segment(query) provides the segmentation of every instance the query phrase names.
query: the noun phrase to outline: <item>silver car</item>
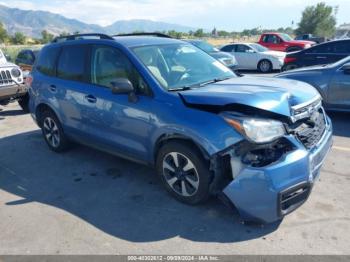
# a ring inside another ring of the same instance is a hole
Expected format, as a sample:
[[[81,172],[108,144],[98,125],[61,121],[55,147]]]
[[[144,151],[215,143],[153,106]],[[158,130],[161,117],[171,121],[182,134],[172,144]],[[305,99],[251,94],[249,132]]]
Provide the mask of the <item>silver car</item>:
[[[303,81],[308,83],[315,87],[319,92],[323,98],[325,109],[332,111],[350,111],[350,56],[335,63],[327,65],[307,67],[299,69],[288,71],[277,75],[276,77],[282,78],[286,78]]]

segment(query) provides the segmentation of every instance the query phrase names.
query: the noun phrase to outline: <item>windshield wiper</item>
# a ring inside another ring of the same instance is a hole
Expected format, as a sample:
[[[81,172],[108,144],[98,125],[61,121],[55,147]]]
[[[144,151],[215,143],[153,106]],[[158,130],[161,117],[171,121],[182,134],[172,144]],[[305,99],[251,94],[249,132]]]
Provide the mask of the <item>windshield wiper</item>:
[[[226,77],[222,78],[217,78],[204,82],[199,84],[200,87],[213,83],[218,83],[216,82],[224,81],[232,78],[230,77]]]
[[[184,91],[192,89],[192,86],[182,86],[184,87],[180,87],[168,89],[168,91],[173,92],[180,91]]]
[[[207,81],[200,83],[192,85],[189,85],[181,87],[173,88],[167,90],[173,92],[180,91],[185,91],[190,90],[194,88],[199,88],[212,83],[216,83],[218,82],[227,80],[231,78],[232,77],[226,77],[224,78],[216,78],[212,80]]]

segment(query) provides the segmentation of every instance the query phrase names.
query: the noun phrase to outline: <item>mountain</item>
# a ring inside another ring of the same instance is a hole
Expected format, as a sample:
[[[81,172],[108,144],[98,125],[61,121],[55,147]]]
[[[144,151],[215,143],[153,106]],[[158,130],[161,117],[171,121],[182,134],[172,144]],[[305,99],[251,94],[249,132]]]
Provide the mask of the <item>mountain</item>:
[[[58,35],[61,33],[72,33],[76,32],[85,33],[94,32],[112,34],[125,33],[129,33],[137,31],[145,31],[145,32],[174,30],[182,32],[187,32],[195,29],[190,27],[148,20],[126,20],[118,21],[110,25],[111,26],[102,27],[98,25],[88,24],[75,19],[70,19],[60,15],[49,12],[43,11],[22,10],[17,8],[11,8],[1,5],[0,6],[0,21],[5,27],[8,32],[13,35],[16,32],[21,32],[28,36],[35,37],[40,37],[43,30],[46,30],[54,35]]]
[[[147,32],[164,31],[174,30],[180,32],[186,32],[197,30],[194,28],[180,25],[161,22],[156,21],[137,19],[133,19],[135,20],[121,20],[116,22],[109,26],[103,28],[110,34],[123,33],[129,33],[137,31]]]

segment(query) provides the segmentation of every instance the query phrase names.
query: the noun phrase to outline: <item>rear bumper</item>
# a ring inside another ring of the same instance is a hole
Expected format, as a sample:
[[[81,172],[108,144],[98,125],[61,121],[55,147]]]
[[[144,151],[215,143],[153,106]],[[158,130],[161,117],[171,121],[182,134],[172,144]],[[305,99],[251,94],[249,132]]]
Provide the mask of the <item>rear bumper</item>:
[[[292,137],[289,138],[297,149],[287,154],[277,162],[262,168],[246,167],[242,169],[236,177],[223,191],[227,198],[235,205],[244,221],[257,221],[266,223],[270,223],[279,220],[299,207],[307,200],[312,190],[314,183],[320,172],[321,167],[332,144],[332,126],[330,122],[324,134],[318,145],[309,151],[298,141]]]
[[[23,84],[19,84],[21,85],[0,86],[0,101],[3,100],[20,97],[26,94],[27,92],[27,87]]]

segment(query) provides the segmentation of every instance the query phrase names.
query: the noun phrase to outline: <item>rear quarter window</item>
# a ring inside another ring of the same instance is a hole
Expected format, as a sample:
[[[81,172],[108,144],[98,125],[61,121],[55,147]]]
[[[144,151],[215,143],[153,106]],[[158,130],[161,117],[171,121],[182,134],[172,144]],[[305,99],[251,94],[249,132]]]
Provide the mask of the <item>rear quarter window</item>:
[[[48,76],[55,76],[55,66],[57,57],[60,49],[57,47],[49,47],[51,48],[46,48],[41,51],[43,52],[41,52],[36,65],[36,69],[43,74],[47,75]]]

